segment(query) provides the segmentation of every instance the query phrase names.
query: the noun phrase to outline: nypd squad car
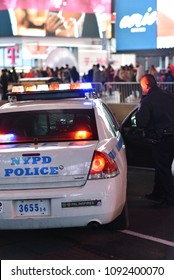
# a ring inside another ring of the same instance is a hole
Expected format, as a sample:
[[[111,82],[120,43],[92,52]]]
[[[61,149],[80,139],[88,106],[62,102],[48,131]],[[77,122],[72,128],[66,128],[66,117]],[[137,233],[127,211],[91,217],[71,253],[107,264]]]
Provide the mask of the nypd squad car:
[[[38,82],[31,78],[30,83],[22,83],[14,87],[9,95],[9,102],[0,107],[0,229],[33,229],[88,226],[93,225],[109,225],[118,228],[125,228],[128,223],[126,200],[127,178],[127,163],[125,153],[125,148],[118,124],[108,107],[101,99],[92,98],[94,91],[89,84],[72,84],[42,83],[42,79]]]

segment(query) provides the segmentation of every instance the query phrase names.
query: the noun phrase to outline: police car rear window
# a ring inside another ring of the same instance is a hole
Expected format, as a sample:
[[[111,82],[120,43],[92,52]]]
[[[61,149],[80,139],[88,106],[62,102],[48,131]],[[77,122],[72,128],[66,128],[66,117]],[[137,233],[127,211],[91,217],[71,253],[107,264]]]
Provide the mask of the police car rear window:
[[[17,112],[13,112],[5,113],[0,114],[0,144],[11,143],[39,142],[64,141],[75,141],[94,140],[98,140],[98,137],[94,112],[91,108],[90,110],[86,109],[84,110],[80,109],[76,110],[70,109],[65,110],[45,110]]]

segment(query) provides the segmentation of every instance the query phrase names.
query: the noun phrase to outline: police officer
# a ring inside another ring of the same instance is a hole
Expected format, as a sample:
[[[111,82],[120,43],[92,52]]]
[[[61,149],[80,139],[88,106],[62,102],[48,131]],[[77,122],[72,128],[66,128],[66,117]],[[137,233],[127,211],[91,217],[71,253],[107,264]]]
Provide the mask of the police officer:
[[[164,91],[158,86],[156,81],[153,75],[149,74],[146,74],[141,77],[140,83],[144,94],[141,102],[140,107],[136,114],[137,127],[141,128],[148,132],[153,130],[153,134],[155,139],[153,146],[152,151],[155,167],[155,176],[154,185],[152,193],[146,195],[146,198],[151,200],[160,202],[160,205],[164,204],[168,206],[174,206],[174,190],[172,173],[171,169],[174,156],[174,93],[169,93]]]

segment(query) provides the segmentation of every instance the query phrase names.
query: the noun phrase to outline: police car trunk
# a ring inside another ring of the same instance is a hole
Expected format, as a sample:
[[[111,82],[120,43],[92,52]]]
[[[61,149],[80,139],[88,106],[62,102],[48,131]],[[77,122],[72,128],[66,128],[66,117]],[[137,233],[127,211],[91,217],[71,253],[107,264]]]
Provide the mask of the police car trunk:
[[[92,158],[98,140],[96,125],[93,110],[88,108],[84,110],[80,109],[80,101],[79,104],[79,109],[69,109],[70,105],[70,101],[65,100],[56,104],[51,101],[46,101],[35,102],[34,106],[32,102],[25,102],[17,106],[17,112],[14,104],[10,105],[3,113],[1,111],[0,124],[1,131],[0,140],[1,150],[0,189],[40,188],[42,183],[42,188],[47,187],[47,183],[52,184],[52,187],[61,187],[82,186],[86,181]],[[66,109],[57,108],[62,107]]]
[[[69,107],[72,102],[62,100],[58,101],[43,100],[39,101],[30,101],[8,104],[5,108],[1,110],[0,121],[1,134],[0,136],[1,160],[0,178],[1,180],[0,189],[41,188],[46,188],[50,183],[50,187],[68,187],[83,186],[87,178],[91,162],[98,138],[94,113],[89,102],[86,106],[86,110],[81,108],[81,101],[73,102],[74,109]]]

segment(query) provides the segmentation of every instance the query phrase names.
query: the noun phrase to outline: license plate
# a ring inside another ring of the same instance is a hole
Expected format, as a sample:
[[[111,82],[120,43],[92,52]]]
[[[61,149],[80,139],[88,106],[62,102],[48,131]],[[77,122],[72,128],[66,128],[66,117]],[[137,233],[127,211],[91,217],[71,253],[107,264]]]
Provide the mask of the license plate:
[[[45,199],[41,200],[25,200],[17,201],[15,202],[16,214],[18,216],[41,216],[50,215],[50,202],[48,199]]]

